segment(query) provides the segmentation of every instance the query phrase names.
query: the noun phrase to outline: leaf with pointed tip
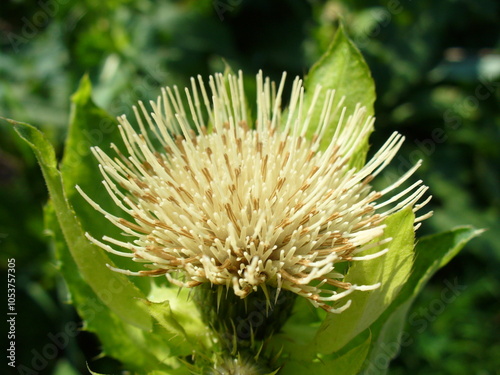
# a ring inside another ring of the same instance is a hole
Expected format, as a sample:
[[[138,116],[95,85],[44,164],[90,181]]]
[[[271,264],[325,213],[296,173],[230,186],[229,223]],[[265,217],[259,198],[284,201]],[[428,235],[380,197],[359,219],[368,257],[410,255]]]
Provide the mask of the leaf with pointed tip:
[[[122,286],[111,280],[100,299],[83,278],[73,257],[69,250],[57,219],[53,205],[49,201],[44,210],[44,215],[46,231],[51,237],[60,271],[66,282],[70,295],[71,301],[78,312],[84,323],[84,329],[97,335],[101,342],[103,354],[110,356],[121,361],[127,369],[138,371],[169,370],[173,369],[165,360],[169,353],[169,337],[155,336],[152,332],[143,330],[125,322],[102,302],[112,293],[121,291]]]
[[[319,125],[322,111],[325,101],[325,92],[329,89],[336,90],[333,104],[334,109],[344,96],[342,107],[346,107],[346,116],[351,116],[358,104],[365,107],[367,116],[373,116],[374,112],[373,107],[376,96],[374,82],[369,69],[361,53],[346,34],[342,25],[340,25],[331,44],[325,54],[313,65],[304,82],[306,92],[304,100],[304,107],[308,109],[311,105],[316,87],[320,84],[323,91],[316,102],[312,113],[311,124]],[[367,134],[361,145],[355,152],[350,162],[351,166],[358,168],[364,165],[368,148],[368,140],[369,134]],[[324,149],[328,146],[339,122],[341,111],[340,110],[331,118],[321,144]],[[311,136],[316,130],[316,126],[310,126],[309,131]]]
[[[344,280],[355,285],[372,285],[380,282],[380,287],[371,291],[355,292],[351,294],[352,305],[346,311],[340,314],[328,314],[317,333],[315,340],[316,350],[321,353],[331,353],[339,350],[358,334],[370,326],[385,310],[393,301],[410,275],[413,263],[414,247],[414,216],[411,206],[386,218],[384,234],[379,240],[386,238],[393,238],[388,244],[382,244],[362,254],[376,253],[388,247],[389,251],[383,255],[371,260],[354,262]]]
[[[73,208],[85,232],[89,233],[95,238],[99,239],[105,236],[121,239],[121,230],[113,224],[91,206],[74,187],[78,185],[90,198],[95,200],[105,211],[116,216],[123,217],[124,213],[113,201],[109,194],[103,193],[104,188],[102,183],[103,177],[99,169],[99,164],[91,151],[91,147],[98,147],[107,151],[112,143],[123,149],[123,144],[118,126],[117,121],[96,105],[92,100],[92,88],[88,76],[84,76],[81,80],[78,88],[71,98],[72,103],[68,135],[65,144],[64,155],[60,167],[66,197]],[[143,265],[133,262],[127,258],[101,251],[119,268],[135,271],[143,269]],[[149,291],[150,278],[135,277],[128,280],[138,286],[146,295]]]
[[[409,309],[419,293],[435,272],[447,264],[469,241],[484,232],[471,227],[460,227],[449,231],[421,238],[417,244],[415,251],[416,257],[412,273],[397,298],[378,320],[372,325],[371,330],[374,337],[368,358],[364,366],[370,374],[385,374],[388,368],[374,365],[379,357],[383,356],[387,364],[399,351],[401,344],[408,345],[413,341],[410,337],[401,338]],[[445,287],[451,288],[455,299],[459,288],[448,282]]]
[[[59,223],[72,255],[78,267],[78,271],[96,294],[101,298],[106,294],[104,303],[124,320],[132,324],[145,329],[151,329],[151,318],[143,306],[139,305],[137,298],[144,298],[143,294],[123,275],[112,271],[105,264],[113,262],[99,249],[88,241],[74,212],[66,197],[60,172],[56,168],[57,163],[55,157],[55,153],[52,146],[45,136],[37,129],[30,125],[12,120],[9,120],[18,134],[31,147],[38,159]],[[109,285],[111,284],[120,286],[120,292],[110,292]]]
[[[380,287],[372,291],[355,291],[349,297],[352,301],[351,306],[341,314],[323,313],[304,303],[296,310],[300,318],[292,316],[290,320],[283,328],[283,332],[272,338],[270,342],[271,346],[276,349],[281,345],[284,351],[299,360],[306,362],[313,360],[318,353],[329,354],[345,348],[358,334],[362,332],[374,322],[392,302],[408,277],[412,267],[414,243],[414,215],[410,207],[386,218],[384,235],[378,239],[393,238],[388,244],[383,244],[366,251],[365,255],[381,251],[387,247],[391,249],[388,253],[371,260],[356,262],[351,266],[345,280],[358,285],[367,285],[381,283]]]

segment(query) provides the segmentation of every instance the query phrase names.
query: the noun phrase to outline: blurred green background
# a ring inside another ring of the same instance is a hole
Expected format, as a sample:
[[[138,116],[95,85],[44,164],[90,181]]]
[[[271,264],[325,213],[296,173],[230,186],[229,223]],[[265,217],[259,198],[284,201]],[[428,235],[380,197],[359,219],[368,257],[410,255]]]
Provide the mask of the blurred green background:
[[[101,0],[2,1],[0,8],[0,115],[36,125],[49,135],[61,155],[67,128],[70,96],[83,74],[88,73],[93,83],[95,101],[113,115],[128,113],[133,102],[155,98],[163,85],[186,85],[190,76],[224,70],[224,61],[252,76],[260,69],[276,80],[285,69],[290,76],[304,75],[327,47],[341,19],[370,66],[377,86],[376,129],[371,141],[375,149],[396,129],[408,139],[387,175],[401,172],[421,157],[425,163],[417,174],[431,187],[433,216],[420,230],[421,235],[444,230],[465,223],[490,230],[472,242],[449,265],[437,274],[416,302],[405,327],[409,338],[391,367],[389,374],[500,374],[500,182],[498,174],[500,159],[500,3],[494,0],[282,1],[207,0],[203,1]],[[111,359],[99,357],[99,340],[83,331],[54,353],[47,351],[53,337],[79,319],[67,302],[66,292],[43,231],[42,207],[48,198],[43,179],[31,151],[20,141],[5,122],[0,127],[0,239],[2,274],[6,271],[7,258],[15,257],[17,272],[17,362],[41,374],[87,374],[86,361],[95,372],[119,373],[120,365]],[[453,298],[442,298],[455,284]]]

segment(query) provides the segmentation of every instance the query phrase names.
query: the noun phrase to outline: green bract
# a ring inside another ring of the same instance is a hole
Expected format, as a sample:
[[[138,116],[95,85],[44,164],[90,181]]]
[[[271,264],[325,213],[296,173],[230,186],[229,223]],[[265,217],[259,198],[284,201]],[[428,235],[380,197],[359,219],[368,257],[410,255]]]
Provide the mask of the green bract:
[[[465,226],[448,232],[419,239],[414,238],[415,216],[411,206],[396,211],[384,219],[385,231],[363,255],[380,253],[385,247],[385,239],[391,238],[391,252],[367,261],[353,262],[346,265],[344,283],[366,286],[381,284],[378,288],[354,290],[349,296],[352,306],[338,315],[315,308],[303,298],[297,298],[291,315],[281,331],[258,342],[252,339],[242,343],[230,335],[232,342],[225,342],[221,332],[214,333],[212,324],[202,317],[188,291],[166,282],[164,278],[131,278],[111,270],[106,265],[138,271],[143,267],[118,256],[106,253],[87,239],[84,233],[89,232],[95,237],[120,235],[120,230],[86,202],[74,187],[78,185],[89,197],[99,196],[99,204],[105,212],[118,215],[119,211],[112,199],[102,192],[101,173],[89,148],[97,146],[105,150],[113,142],[119,149],[125,146],[115,120],[91,101],[91,87],[88,77],[84,77],[72,100],[73,105],[70,126],[63,159],[58,170],[54,149],[43,134],[30,125],[10,120],[18,134],[30,145],[39,161],[50,195],[50,201],[45,210],[46,227],[50,230],[61,272],[68,286],[72,301],[85,324],[85,329],[95,333],[102,342],[103,353],[121,361],[125,368],[139,374],[157,374],[228,373],[236,367],[244,374],[264,373],[295,374],[356,374],[365,369],[371,374],[385,372],[386,368],[379,359],[382,354],[389,361],[397,352],[407,313],[415,297],[434,273],[443,266],[472,238],[481,232]],[[367,115],[372,115],[376,92],[369,70],[360,53],[340,28],[328,51],[313,67],[305,80],[304,108],[312,124],[320,123],[326,98],[315,91],[318,83],[325,89],[335,89],[334,107],[342,100],[347,114],[353,113],[358,106],[365,106]],[[365,165],[370,127],[349,160],[349,166],[359,170]],[[341,112],[329,119],[319,148],[325,150],[336,131]],[[311,139],[317,129],[311,125],[306,132]],[[247,112],[248,124],[254,124],[256,119]],[[286,112],[281,121],[284,128],[287,119]]]

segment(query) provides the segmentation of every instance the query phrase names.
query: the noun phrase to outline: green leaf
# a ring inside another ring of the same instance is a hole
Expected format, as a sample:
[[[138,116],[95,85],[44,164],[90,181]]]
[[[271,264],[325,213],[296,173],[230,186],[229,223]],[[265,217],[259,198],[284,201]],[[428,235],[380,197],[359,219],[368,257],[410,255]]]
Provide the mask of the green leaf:
[[[369,351],[371,338],[369,334],[368,334],[366,339],[362,341],[362,343],[353,347],[345,353],[338,355],[333,354],[331,355],[321,356],[311,361],[303,361],[294,359],[293,357],[285,362],[282,372],[287,375],[301,375],[305,374],[326,375],[336,374],[343,375],[354,375],[358,373]]]
[[[393,238],[388,244],[382,244],[373,249],[368,253],[374,253],[389,247],[389,252],[375,259],[364,261],[354,262],[347,274],[345,281],[358,285],[371,285],[380,282],[382,286],[372,291],[353,292],[351,306],[344,312],[340,314],[328,314],[315,338],[316,350],[322,353],[331,353],[339,350],[352,339],[372,324],[394,300],[411,273],[413,262],[414,236],[414,215],[411,208],[407,208],[388,217],[385,221],[386,227],[382,238]]]
[[[96,146],[104,150],[109,150],[111,142],[120,147],[124,147],[116,120],[94,104],[91,97],[92,89],[89,77],[83,76],[78,89],[72,97],[72,103],[69,130],[65,144],[64,155],[60,167],[66,196],[74,210],[85,232],[89,233],[95,238],[101,239],[104,235],[111,237],[123,239],[120,230],[92,207],[75,188],[77,184],[89,197],[93,199],[106,211],[116,216],[124,216],[124,212],[116,205],[108,194],[103,192],[104,188],[102,183],[103,177],[100,172],[97,160],[91,152],[91,147]],[[142,265],[125,258],[98,250],[111,259],[118,268],[129,269],[133,271],[143,269]],[[149,292],[150,278],[135,277],[128,280],[135,284],[145,293]]]
[[[61,175],[56,167],[57,164],[53,147],[43,134],[32,126],[24,123],[9,120],[22,139],[26,141],[33,150],[38,160],[64,236],[68,244],[72,256],[78,267],[78,271],[96,294],[101,298],[105,304],[124,320],[141,328],[150,329],[151,325],[151,318],[143,306],[138,303],[138,299],[145,296],[123,275],[112,271],[105,265],[111,261],[103,252],[87,240],[74,212],[65,195]],[[119,292],[114,291],[109,285],[119,286]]]
[[[97,335],[102,345],[102,354],[110,356],[121,361],[127,369],[142,372],[160,370],[173,370],[173,367],[182,367],[172,356],[170,352],[169,340],[171,336],[162,336],[156,335],[152,332],[143,330],[127,323],[109,309],[82,277],[65,241],[56,216],[53,205],[49,203],[44,209],[45,225],[48,232],[51,236],[59,269],[67,284],[70,294],[71,300],[84,322],[84,329]],[[121,285],[110,283],[110,291],[120,291]]]
[[[374,338],[368,359],[364,366],[366,371],[371,374],[384,374],[390,360],[398,354],[401,345],[410,345],[413,340],[402,332],[408,312],[414,300],[435,272],[447,264],[465,245],[468,241],[484,232],[470,227],[459,227],[450,231],[422,238],[418,243],[415,250],[416,256],[413,272],[397,298],[371,328]],[[446,287],[450,289],[456,298],[459,288],[455,288],[456,280],[452,282],[447,281]]]
[[[373,107],[376,96],[374,82],[369,69],[361,53],[346,34],[342,25],[340,25],[332,42],[326,52],[311,69],[304,82],[306,93],[304,102],[305,108],[309,108],[312,102],[313,95],[317,85],[321,85],[324,93],[326,89],[335,89],[334,107],[338,104],[342,97],[345,97],[342,107],[346,107],[346,116],[352,114],[358,104],[365,107],[368,116],[373,116],[374,112]],[[362,144],[354,154],[351,160],[351,166],[359,168],[364,164],[368,147],[368,134]],[[326,148],[330,142],[339,121],[341,110],[332,119],[322,140],[322,147]],[[311,124],[319,124],[322,110],[325,100],[325,95],[320,95],[314,107]],[[310,128],[310,136],[316,130],[314,126]]]
[[[414,295],[418,294],[423,287],[434,274],[438,270],[446,265],[470,240],[484,232],[484,230],[475,228],[468,226],[462,226],[449,231],[424,237],[419,240],[416,247],[416,260],[413,275],[409,282],[405,287],[405,290],[414,290]],[[420,276],[416,281],[416,275]]]
[[[40,165],[44,165],[46,169],[42,169],[42,172],[51,174],[55,168],[57,171],[57,163],[54,148],[44,134],[34,127],[30,125],[10,119],[0,117],[2,119],[10,123],[23,141],[29,146],[34,153]]]
[[[121,230],[108,221],[103,215],[95,210],[75,189],[75,185],[80,186],[85,193],[98,201],[100,206],[109,212],[117,216],[123,216],[124,212],[119,209],[108,194],[102,194],[103,187],[101,183],[102,177],[97,162],[90,151],[90,147],[97,146],[104,150],[108,148],[111,143],[124,147],[119,129],[115,120],[93,102],[91,97],[92,89],[89,79],[85,75],[82,79],[79,88],[72,98],[72,111],[70,125],[70,129],[66,143],[65,152],[61,167],[65,188],[80,220],[85,229],[95,237],[99,238],[105,235],[116,238],[121,236]],[[160,311],[154,307],[157,305],[146,302],[146,309],[167,331],[161,332],[162,336],[169,337],[169,345],[172,349],[172,355],[185,354],[190,354],[194,348],[194,342],[186,345],[187,336],[175,319],[168,302],[163,302]],[[151,277],[135,277],[129,279],[134,283],[140,286],[145,293],[155,292],[157,299],[159,294],[163,297],[162,301],[171,300],[180,301],[181,296],[176,286],[170,287],[164,278],[161,289],[151,282]],[[135,270],[143,269],[142,264],[133,262],[128,258],[119,257],[112,254],[106,254],[117,264],[123,268]],[[194,338],[204,331],[200,319],[196,320],[192,313],[189,319],[184,319],[182,323],[197,327],[191,332]],[[179,307],[183,310],[195,310],[195,306],[184,300],[184,305]]]

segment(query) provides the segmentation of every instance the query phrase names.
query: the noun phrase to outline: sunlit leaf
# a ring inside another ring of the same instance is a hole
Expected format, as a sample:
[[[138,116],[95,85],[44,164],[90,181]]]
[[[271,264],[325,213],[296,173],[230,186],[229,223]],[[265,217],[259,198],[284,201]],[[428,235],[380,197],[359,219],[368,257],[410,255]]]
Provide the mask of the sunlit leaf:
[[[374,338],[369,356],[364,367],[371,374],[385,374],[390,360],[400,351],[400,345],[408,345],[413,341],[412,337],[407,337],[403,332],[408,312],[416,297],[435,272],[447,264],[465,245],[469,241],[484,232],[470,227],[460,227],[449,231],[425,237],[419,240],[415,250],[416,256],[415,263],[409,279],[401,291],[398,297],[377,321],[372,325],[371,330]],[[461,289],[456,286],[456,280],[445,280],[445,286],[455,298]]]
[[[169,337],[154,335],[152,331],[145,331],[127,323],[109,309],[103,301],[113,292],[121,292],[122,286],[111,281],[106,292],[99,298],[82,277],[65,241],[56,216],[53,205],[49,203],[44,209],[45,225],[51,236],[59,269],[67,284],[71,300],[83,321],[85,330],[94,333],[99,337],[103,354],[120,360],[129,369],[144,372],[162,369],[167,370],[174,370],[167,364],[181,366],[174,360],[166,361],[170,354]]]
[[[74,212],[65,195],[61,176],[56,167],[55,153],[50,143],[42,133],[30,125],[10,120],[18,134],[30,145],[38,159],[63,234],[73,257],[78,267],[78,271],[96,294],[101,298],[106,305],[124,320],[139,327],[146,329],[151,328],[151,317],[138,302],[137,298],[145,298],[142,294],[124,275],[111,271],[105,264],[113,262],[99,249],[88,241]],[[110,292],[110,285],[120,286],[120,292]]]
[[[77,184],[90,198],[95,200],[106,211],[117,216],[125,215],[112,200],[108,194],[103,194],[104,188],[102,183],[103,177],[100,172],[98,163],[91,151],[91,147],[98,147],[104,150],[109,150],[111,142],[119,147],[123,147],[117,121],[100,108],[96,106],[91,97],[92,89],[89,77],[83,76],[78,89],[72,97],[72,104],[68,136],[65,143],[64,154],[60,167],[66,196],[85,232],[89,232],[94,238],[100,239],[104,235],[118,239],[121,235],[121,231],[88,203],[75,188]],[[118,267],[134,270],[142,269],[143,265],[132,262],[128,259],[104,252],[104,250],[99,250],[112,260]],[[134,277],[128,279],[140,287],[144,293],[148,292],[150,282],[149,278]]]
[[[334,106],[345,96],[342,106],[346,108],[346,116],[352,114],[358,104],[366,108],[366,114],[371,117],[374,113],[373,107],[376,95],[374,83],[369,69],[362,55],[346,34],[342,25],[340,25],[331,44],[326,52],[311,69],[304,82],[306,90],[305,108],[310,108],[314,92],[318,84],[322,86],[323,90],[314,107],[311,124],[319,124],[322,110],[326,98],[324,94],[327,89],[335,89]],[[363,143],[357,150],[351,160],[351,165],[358,168],[364,164],[368,147],[368,134]],[[340,110],[336,115],[332,118],[323,138],[321,146],[326,147],[330,142],[340,118]],[[316,130],[313,125],[310,129],[311,134]]]
[[[310,361],[297,360],[293,357],[289,359],[283,367],[282,372],[287,375],[301,375],[305,374],[326,375],[336,374],[349,375],[354,375],[358,373],[368,353],[370,346],[371,337],[368,335],[360,344],[356,345],[345,353],[328,355],[319,357],[317,359]]]
[[[388,244],[380,245],[369,251],[374,253],[389,247],[388,253],[372,260],[353,263],[345,279],[347,281],[357,285],[369,285],[380,283],[380,287],[372,291],[352,293],[352,304],[347,310],[340,314],[329,314],[323,322],[315,339],[318,352],[329,353],[339,350],[353,338],[372,324],[394,300],[411,273],[413,261],[414,237],[414,215],[410,207],[390,216],[385,221],[386,226],[383,238],[393,238]]]

